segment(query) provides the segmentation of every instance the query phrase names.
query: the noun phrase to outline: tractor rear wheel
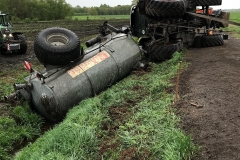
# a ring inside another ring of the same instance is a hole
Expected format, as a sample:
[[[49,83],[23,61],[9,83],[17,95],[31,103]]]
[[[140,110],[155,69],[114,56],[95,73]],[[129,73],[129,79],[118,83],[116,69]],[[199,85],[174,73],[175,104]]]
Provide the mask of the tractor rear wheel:
[[[19,41],[20,45],[20,49],[15,51],[14,52],[14,53],[21,54],[25,54],[27,50],[27,46],[26,37],[22,34],[17,34],[18,35],[14,36],[14,39]]]
[[[203,47],[209,47],[218,46],[222,46],[224,43],[222,35],[205,35],[207,36],[202,36],[201,45]]]
[[[196,5],[199,6],[206,6],[221,5],[222,4],[222,0],[196,0]]]
[[[156,62],[161,62],[172,58],[172,56],[177,50],[178,52],[178,43],[172,44],[167,45],[162,43],[154,43],[150,45],[150,44],[147,45],[143,48],[147,51],[146,56],[147,57],[149,57],[151,61]]]
[[[80,41],[76,34],[73,32],[67,29],[63,28],[47,28],[40,32],[37,36],[34,43],[34,49],[36,56],[41,63],[45,65],[66,65],[73,61],[77,60],[84,53],[80,52]]]
[[[186,10],[187,4],[186,0],[177,0],[171,1],[167,0],[146,0],[145,5],[145,11],[148,16],[159,17],[180,17],[184,14]]]

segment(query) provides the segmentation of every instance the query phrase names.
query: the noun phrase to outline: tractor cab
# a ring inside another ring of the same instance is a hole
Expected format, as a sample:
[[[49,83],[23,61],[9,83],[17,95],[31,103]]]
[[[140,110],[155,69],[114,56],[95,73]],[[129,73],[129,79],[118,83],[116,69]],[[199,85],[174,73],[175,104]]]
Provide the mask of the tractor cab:
[[[2,14],[0,11],[0,24],[1,28],[10,27],[12,26],[11,19],[11,15],[9,14]]]
[[[9,14],[5,14],[0,12],[0,37],[4,39],[7,38],[12,38],[11,30],[12,30],[11,15]]]
[[[25,36],[20,32],[12,32],[13,29],[11,20],[11,16],[12,15],[3,13],[0,10],[0,52],[1,54],[10,53],[14,53],[12,52],[19,54],[25,54],[27,50],[27,45]]]

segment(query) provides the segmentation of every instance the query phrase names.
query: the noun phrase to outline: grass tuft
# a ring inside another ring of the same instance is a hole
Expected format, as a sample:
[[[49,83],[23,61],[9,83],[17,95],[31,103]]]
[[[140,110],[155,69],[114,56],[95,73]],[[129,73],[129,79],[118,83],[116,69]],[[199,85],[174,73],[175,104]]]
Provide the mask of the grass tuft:
[[[29,106],[26,103],[22,106],[17,106],[17,107],[13,109],[13,115],[12,115],[8,117],[1,117],[0,120],[0,137],[5,137],[0,139],[0,159],[6,160],[11,158],[10,154],[8,154],[15,150],[12,149],[14,149],[12,145],[14,144],[16,145],[20,145],[25,141],[31,140],[36,136],[40,134],[40,128],[42,124],[42,119],[37,115],[33,113],[32,112]]]

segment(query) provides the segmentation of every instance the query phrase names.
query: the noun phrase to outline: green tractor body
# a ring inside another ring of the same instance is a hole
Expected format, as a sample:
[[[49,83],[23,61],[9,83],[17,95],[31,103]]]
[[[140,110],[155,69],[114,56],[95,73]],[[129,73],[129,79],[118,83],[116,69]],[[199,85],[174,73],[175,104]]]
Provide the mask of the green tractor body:
[[[13,32],[13,29],[11,21],[11,15],[9,14],[5,14],[0,12],[0,52],[1,54],[10,53],[25,54],[27,50],[27,45],[25,36],[22,33],[18,32]]]

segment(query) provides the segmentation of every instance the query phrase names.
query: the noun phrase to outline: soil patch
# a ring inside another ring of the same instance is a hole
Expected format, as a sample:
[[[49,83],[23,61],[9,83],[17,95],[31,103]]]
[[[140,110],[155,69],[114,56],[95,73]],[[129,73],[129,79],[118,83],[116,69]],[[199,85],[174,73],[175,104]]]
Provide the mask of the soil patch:
[[[32,62],[33,61],[38,61],[34,53],[33,45],[33,41],[27,41],[28,45],[28,48],[26,53],[22,55],[11,53],[5,54],[1,54],[0,52],[0,64],[1,68],[0,69],[0,73],[4,71],[6,69],[10,69],[14,67],[16,65],[25,63],[23,62],[26,61]]]
[[[224,45],[220,47],[214,47],[188,50],[186,54],[186,60],[189,64],[188,69],[181,74],[180,89],[180,96],[183,98],[178,102],[176,106],[178,113],[182,118],[182,127],[188,134],[192,134],[194,142],[202,147],[201,152],[194,160],[219,160],[240,159],[240,100],[239,96],[240,92],[240,40],[230,35],[230,39],[226,41]]]

